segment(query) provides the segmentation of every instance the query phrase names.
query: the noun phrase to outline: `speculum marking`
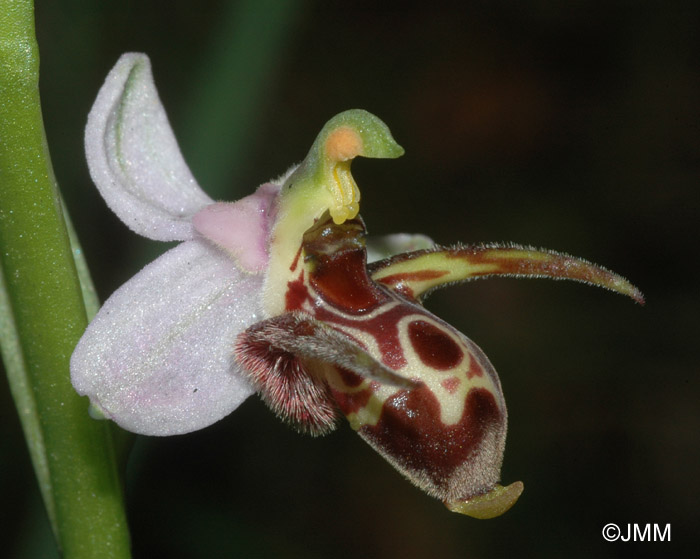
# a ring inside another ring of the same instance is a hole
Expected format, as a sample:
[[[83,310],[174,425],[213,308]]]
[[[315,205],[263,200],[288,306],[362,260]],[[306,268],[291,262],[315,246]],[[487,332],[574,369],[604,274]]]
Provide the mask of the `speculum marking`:
[[[446,370],[454,368],[463,360],[464,353],[457,343],[446,333],[436,326],[423,320],[415,320],[408,324],[408,335],[414,350],[424,364],[439,370]]]

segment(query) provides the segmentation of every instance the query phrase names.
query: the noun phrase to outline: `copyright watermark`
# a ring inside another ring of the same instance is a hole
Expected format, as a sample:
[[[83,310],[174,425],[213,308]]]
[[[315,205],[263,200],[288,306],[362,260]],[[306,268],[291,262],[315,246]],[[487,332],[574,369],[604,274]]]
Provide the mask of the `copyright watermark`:
[[[663,525],[655,523],[640,524],[636,523],[619,525],[614,523],[607,523],[602,530],[602,535],[605,540],[609,542],[614,542],[618,541],[627,542],[671,542],[671,523]]]

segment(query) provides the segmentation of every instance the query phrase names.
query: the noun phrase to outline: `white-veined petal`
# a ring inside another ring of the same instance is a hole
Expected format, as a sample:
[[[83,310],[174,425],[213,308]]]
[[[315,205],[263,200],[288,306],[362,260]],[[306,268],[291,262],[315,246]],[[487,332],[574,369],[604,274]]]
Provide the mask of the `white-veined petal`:
[[[191,217],[204,206],[213,202],[198,186],[182,156],[154,84],[148,56],[137,53],[127,53],[122,56],[107,77],[89,115],[85,136],[86,154],[91,176],[108,205],[124,223],[137,233],[155,240],[188,240],[192,238]]]
[[[262,275],[254,275],[239,271],[226,253],[202,239],[180,244],[147,266],[109,298],[82,337],[71,359],[71,374],[73,385],[80,394],[89,396],[92,403],[108,417],[129,431],[152,435],[169,435],[190,432],[210,425],[233,411],[253,391],[240,374],[232,354],[236,335],[260,319],[259,304]]]

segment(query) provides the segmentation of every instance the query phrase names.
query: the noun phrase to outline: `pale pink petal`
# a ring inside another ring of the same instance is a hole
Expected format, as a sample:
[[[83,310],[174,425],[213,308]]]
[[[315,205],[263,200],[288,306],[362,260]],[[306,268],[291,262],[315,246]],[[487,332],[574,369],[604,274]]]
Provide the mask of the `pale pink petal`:
[[[129,431],[151,435],[169,435],[189,432],[205,427],[228,415],[253,391],[240,374],[232,355],[236,335],[261,318],[259,300],[263,276],[238,271],[225,253],[201,239],[180,244],[146,267],[112,295],[89,326],[71,358],[71,374],[73,385],[80,394],[89,396],[92,404],[108,417]]]
[[[123,55],[109,74],[97,97],[89,116],[85,136],[86,153],[91,176],[108,205],[126,225],[139,234],[152,239],[166,241],[192,239],[191,216],[212,201],[198,186],[182,156],[154,84],[148,57],[144,54],[128,53]]]
[[[222,248],[245,270],[255,272],[264,270],[268,261],[268,238],[275,208],[273,203],[280,187],[270,182],[259,187],[255,193],[236,202],[212,204],[199,211],[193,218],[192,222],[196,231]]]

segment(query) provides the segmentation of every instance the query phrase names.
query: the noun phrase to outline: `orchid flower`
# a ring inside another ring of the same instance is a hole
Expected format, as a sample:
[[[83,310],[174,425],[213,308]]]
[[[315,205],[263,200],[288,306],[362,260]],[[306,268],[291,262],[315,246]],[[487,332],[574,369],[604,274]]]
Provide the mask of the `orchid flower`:
[[[86,152],[92,178],[110,208],[134,232],[158,241],[182,241],[123,285],[106,302],[81,339],[71,359],[72,384],[80,394],[89,396],[92,414],[111,419],[127,430],[148,435],[171,435],[199,430],[225,417],[256,391],[278,416],[302,432],[318,435],[332,431],[344,415],[354,430],[415,485],[443,501],[449,509],[483,519],[501,514],[518,499],[524,484],[498,485],[505,443],[507,413],[498,376],[485,354],[469,339],[425,309],[422,301],[432,289],[466,280],[495,275],[565,278],[609,288],[642,302],[642,294],[622,277],[588,262],[564,254],[515,245],[436,246],[424,235],[397,235],[371,242],[359,213],[360,192],[349,169],[354,157],[396,158],[404,153],[382,121],[363,110],[350,110],[336,116],[325,125],[301,164],[236,203],[214,202],[200,189],[183,159],[154,86],[148,58],[141,54],[124,54],[108,76],[90,113],[86,133]],[[378,252],[368,265],[367,250]]]

